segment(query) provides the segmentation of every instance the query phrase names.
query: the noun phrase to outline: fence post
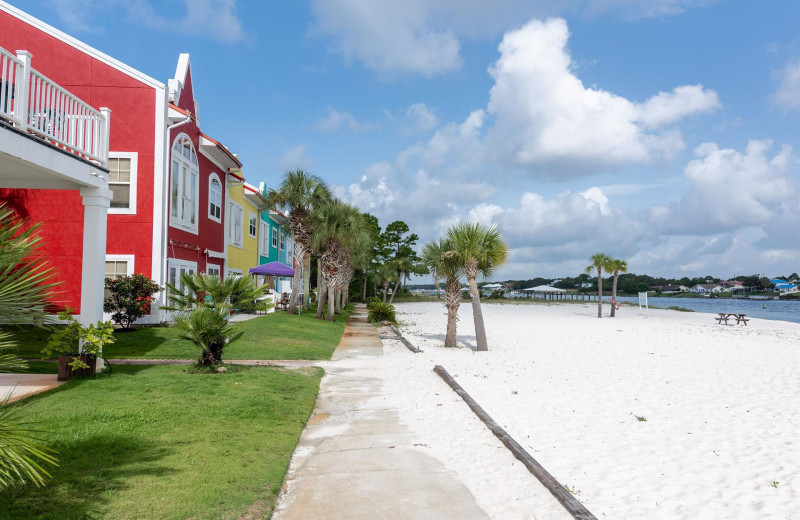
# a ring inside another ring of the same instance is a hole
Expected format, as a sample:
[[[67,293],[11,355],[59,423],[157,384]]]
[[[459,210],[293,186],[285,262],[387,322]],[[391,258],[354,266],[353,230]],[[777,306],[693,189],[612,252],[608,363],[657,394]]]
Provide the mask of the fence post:
[[[28,123],[29,91],[31,68],[31,59],[33,55],[29,52],[24,50],[16,50],[17,57],[22,63],[21,70],[17,70],[14,106],[14,117],[20,127],[27,129]]]
[[[100,107],[100,111],[103,117],[102,128],[102,137],[100,141],[101,150],[98,155],[102,160],[104,166],[108,167],[110,138],[110,121],[111,109],[106,107]]]

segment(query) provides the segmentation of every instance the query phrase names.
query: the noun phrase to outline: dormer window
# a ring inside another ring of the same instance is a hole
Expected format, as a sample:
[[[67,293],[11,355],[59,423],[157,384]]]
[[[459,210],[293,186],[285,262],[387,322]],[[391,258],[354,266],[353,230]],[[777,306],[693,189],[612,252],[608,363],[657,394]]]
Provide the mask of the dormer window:
[[[218,176],[216,174],[212,174],[209,179],[209,218],[217,222],[221,222],[222,192],[222,186]]]

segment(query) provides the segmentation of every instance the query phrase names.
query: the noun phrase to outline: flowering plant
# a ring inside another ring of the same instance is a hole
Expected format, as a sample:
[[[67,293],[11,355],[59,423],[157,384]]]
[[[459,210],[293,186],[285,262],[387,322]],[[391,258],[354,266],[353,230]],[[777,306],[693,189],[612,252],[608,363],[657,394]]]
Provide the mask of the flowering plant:
[[[120,276],[114,279],[106,278],[106,287],[108,294],[104,302],[104,311],[110,313],[112,320],[127,330],[138,319],[149,314],[151,310],[151,305],[155,300],[153,295],[163,290],[160,286],[144,275],[134,274],[130,276]]]

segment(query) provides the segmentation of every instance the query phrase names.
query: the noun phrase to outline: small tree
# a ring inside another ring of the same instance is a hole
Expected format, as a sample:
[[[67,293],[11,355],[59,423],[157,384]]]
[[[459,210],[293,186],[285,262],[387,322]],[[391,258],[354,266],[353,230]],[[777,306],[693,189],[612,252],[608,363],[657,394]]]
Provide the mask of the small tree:
[[[130,276],[124,275],[114,279],[106,278],[106,287],[111,294],[104,301],[104,311],[111,314],[112,320],[127,330],[138,319],[149,314],[154,295],[162,290],[160,286],[148,277],[140,274],[134,274]]]

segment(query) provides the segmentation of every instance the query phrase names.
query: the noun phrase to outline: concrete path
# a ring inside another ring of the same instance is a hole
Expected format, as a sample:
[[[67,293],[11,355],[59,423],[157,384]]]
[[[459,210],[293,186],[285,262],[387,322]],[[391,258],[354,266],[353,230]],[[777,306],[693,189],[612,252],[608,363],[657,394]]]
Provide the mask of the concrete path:
[[[400,423],[397,404],[390,402],[388,394],[382,392],[382,380],[359,373],[359,367],[369,366],[369,360],[383,355],[383,348],[376,329],[366,321],[366,307],[357,306],[346,327],[341,341],[326,367],[315,409],[294,453],[283,489],[277,503],[274,518],[284,520],[319,518],[368,519],[484,519],[488,517],[465,486],[437,459],[417,448],[426,442]]]
[[[62,382],[56,382],[57,374],[0,374],[0,400],[11,394],[12,398],[8,401],[12,403],[32,395],[55,388],[64,383]]]

